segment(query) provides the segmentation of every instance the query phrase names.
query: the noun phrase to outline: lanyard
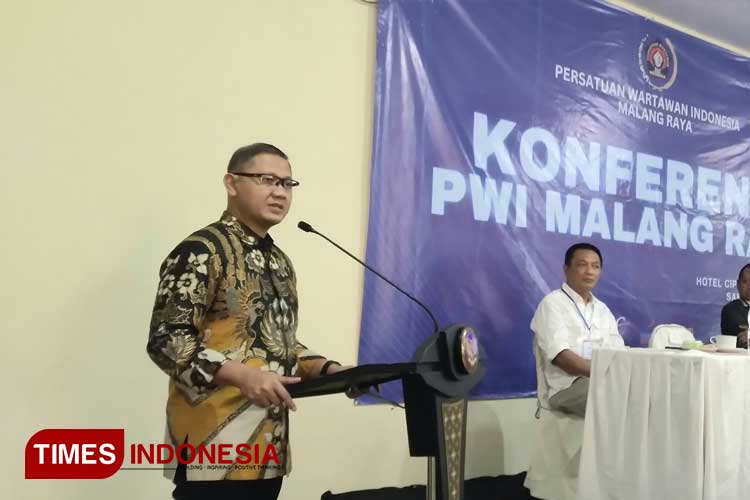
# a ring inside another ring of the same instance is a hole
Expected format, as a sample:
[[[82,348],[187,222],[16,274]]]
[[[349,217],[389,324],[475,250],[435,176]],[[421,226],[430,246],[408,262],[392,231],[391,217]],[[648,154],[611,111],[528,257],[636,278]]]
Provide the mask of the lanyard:
[[[591,331],[591,328],[574,299],[561,287],[561,291],[569,298],[575,307],[577,312],[579,316],[589,333],[590,335]]]

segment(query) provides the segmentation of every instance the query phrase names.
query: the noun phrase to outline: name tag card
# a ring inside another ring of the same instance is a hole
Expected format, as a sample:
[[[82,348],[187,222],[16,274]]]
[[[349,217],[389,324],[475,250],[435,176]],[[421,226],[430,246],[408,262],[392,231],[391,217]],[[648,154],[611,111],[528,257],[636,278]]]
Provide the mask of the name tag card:
[[[593,342],[590,340],[584,340],[582,346],[582,354],[581,354],[584,359],[590,360],[592,359],[593,349]]]

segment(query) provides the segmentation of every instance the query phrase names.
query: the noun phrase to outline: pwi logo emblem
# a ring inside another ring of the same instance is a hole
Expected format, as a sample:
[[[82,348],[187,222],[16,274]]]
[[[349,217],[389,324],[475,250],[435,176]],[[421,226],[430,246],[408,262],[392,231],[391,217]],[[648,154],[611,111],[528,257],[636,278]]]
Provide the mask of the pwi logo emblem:
[[[659,39],[647,35],[641,40],[638,51],[638,57],[640,69],[644,79],[650,86],[656,90],[665,90],[670,88],[674,83],[676,79],[678,67],[677,55],[671,40],[668,38]]]

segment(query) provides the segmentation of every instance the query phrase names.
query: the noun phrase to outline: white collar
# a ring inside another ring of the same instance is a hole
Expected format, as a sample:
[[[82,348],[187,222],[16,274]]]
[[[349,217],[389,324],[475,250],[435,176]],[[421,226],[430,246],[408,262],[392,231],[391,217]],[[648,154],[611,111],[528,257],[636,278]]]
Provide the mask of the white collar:
[[[562,285],[561,289],[571,297],[574,301],[583,305],[584,307],[589,304],[574,290],[565,282]],[[591,292],[591,304],[594,304],[597,300],[595,296]]]

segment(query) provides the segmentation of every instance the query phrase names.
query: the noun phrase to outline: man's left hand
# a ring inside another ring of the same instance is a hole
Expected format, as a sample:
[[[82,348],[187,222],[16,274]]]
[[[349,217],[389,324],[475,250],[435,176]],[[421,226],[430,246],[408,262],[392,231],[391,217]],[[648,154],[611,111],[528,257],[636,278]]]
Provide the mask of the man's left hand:
[[[737,343],[739,347],[745,348],[747,347],[748,339],[748,330],[743,330],[743,331],[739,333]]]
[[[355,366],[349,365],[344,366],[337,364],[332,364],[328,367],[326,375],[331,375],[336,373],[342,371],[353,368]]]
[[[327,371],[327,375],[331,375],[338,372],[354,368],[354,366],[350,365],[343,366],[341,365],[334,364],[329,367]],[[359,397],[367,392],[366,390],[360,390],[356,388],[352,387],[345,391],[346,396],[351,399],[355,399]]]

